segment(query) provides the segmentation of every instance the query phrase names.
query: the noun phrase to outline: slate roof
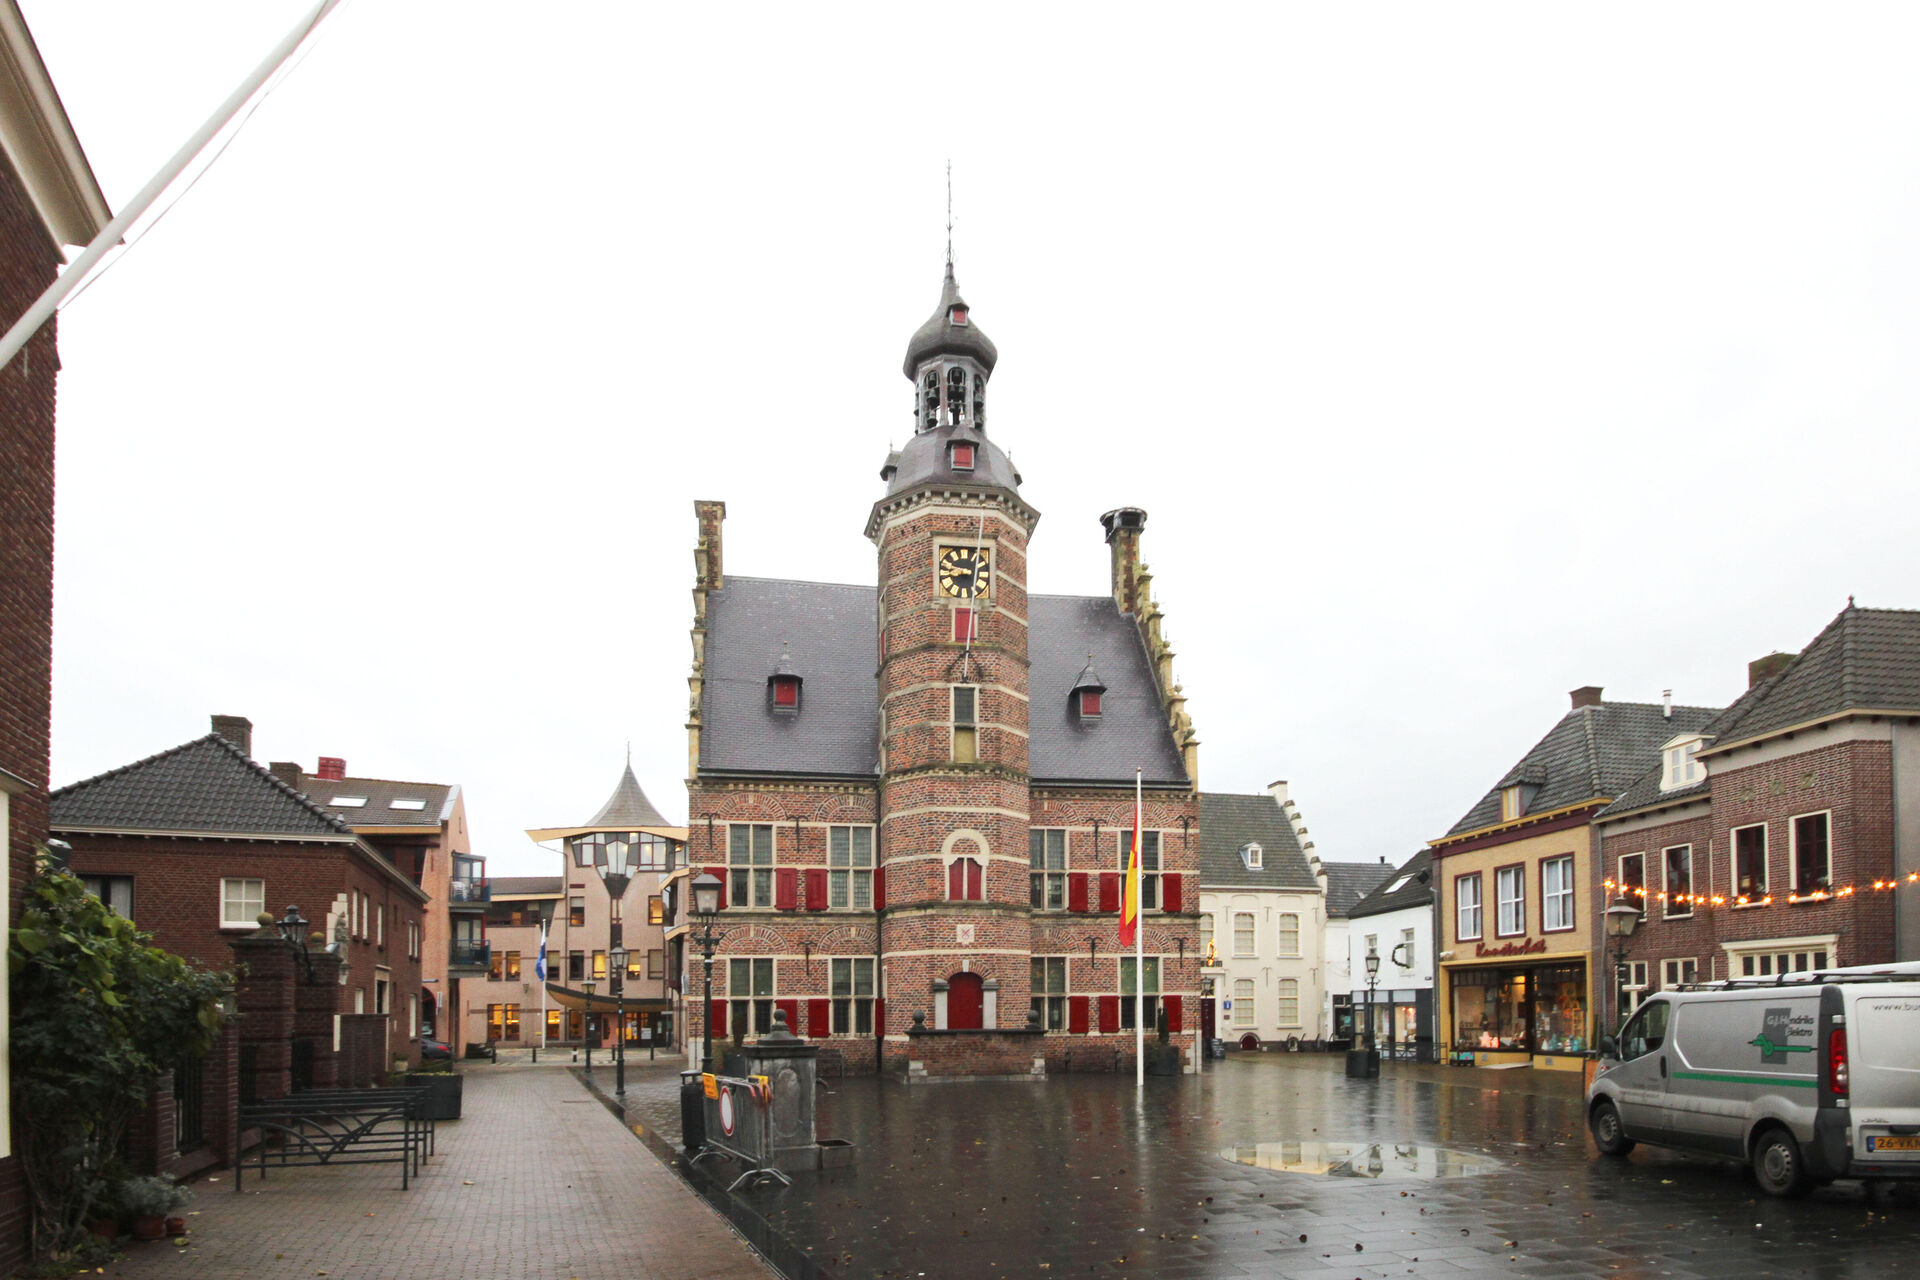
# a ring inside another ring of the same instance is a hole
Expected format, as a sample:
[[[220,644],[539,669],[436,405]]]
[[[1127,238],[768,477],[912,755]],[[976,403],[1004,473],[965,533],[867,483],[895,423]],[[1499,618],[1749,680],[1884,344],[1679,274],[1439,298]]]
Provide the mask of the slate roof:
[[[1920,611],[1859,608],[1850,603],[1769,685],[1764,696],[1753,700],[1741,716],[1720,727],[1719,743],[1748,739],[1852,709],[1920,711]]]
[[[357,827],[389,827],[412,826],[436,829],[441,823],[450,795],[458,789],[453,785],[366,778],[325,779],[302,772],[301,787],[307,798],[319,807]],[[335,797],[361,797],[367,801],[363,806],[344,807],[333,804]],[[424,802],[420,809],[391,807],[395,800]]]
[[[592,828],[615,827],[662,827],[670,825],[645,795],[632,769],[629,760],[614,792],[597,813],[583,825]]]
[[[1517,783],[1539,787],[1526,806],[1529,812],[1544,812],[1600,797],[1617,798],[1644,772],[1648,758],[1656,758],[1661,745],[1674,736],[1699,731],[1720,712],[1716,708],[1675,706],[1669,719],[1660,704],[1604,702],[1571,710],[1447,832],[1450,836],[1499,824],[1502,788]]]
[[[335,838],[352,833],[349,825],[306,800],[219,735],[211,734],[51,793],[51,828],[244,834],[296,838]]]
[[[1317,891],[1319,886],[1290,819],[1270,794],[1246,795],[1202,792],[1200,796],[1200,883],[1202,889],[1279,889]],[[1249,871],[1239,852],[1250,841],[1262,846],[1262,868]]]
[[[1705,775],[1696,783],[1666,791],[1659,789],[1664,772],[1659,749],[1666,740],[1689,731],[1678,729],[1653,747],[1651,758],[1655,763],[1628,786],[1619,797],[1596,815],[1596,819],[1616,817],[1629,812],[1655,806],[1661,806],[1707,795],[1709,783]],[[1699,731],[1711,738],[1721,733],[1725,726],[1744,716],[1753,706],[1780,678],[1776,676],[1752,686]]]
[[[1326,904],[1329,917],[1343,917],[1349,914],[1352,908],[1372,891],[1386,883],[1395,869],[1382,861],[1362,863],[1329,862],[1323,861],[1321,865],[1327,876]]]
[[[702,772],[871,777],[878,774],[877,606],[874,588],[730,576],[722,590],[708,594],[700,762]],[[1136,624],[1107,597],[1032,596],[1029,600],[1029,772],[1036,782],[1128,782],[1138,765],[1147,784],[1186,785],[1184,759],[1175,746]],[[1071,688],[1089,655],[1109,683],[1098,722],[1082,722],[1070,705]],[[784,648],[803,683],[799,714],[775,714],[765,687]]]
[[[950,262],[946,270],[940,302],[934,313],[911,337],[903,364],[904,375],[911,380],[915,377],[918,364],[934,355],[964,355],[979,361],[990,376],[997,361],[997,348],[974,321],[968,307],[968,321],[964,326],[950,323],[950,309],[956,305],[967,307],[960,295]]]
[[[1349,909],[1348,916],[1354,918],[1411,908],[1431,905],[1434,898],[1430,869],[1430,852],[1424,849],[1419,851]]]
[[[923,484],[938,484],[941,488],[968,489],[1002,488],[1016,491],[1022,478],[1007,455],[982,433],[965,425],[944,424],[915,434],[903,448],[890,454],[881,474],[889,497]],[[975,444],[975,467],[962,472],[951,467],[948,445],[953,439]]]
[[[546,895],[558,896],[562,891],[563,878],[546,876],[518,877],[501,876],[490,878],[491,899],[495,902],[523,897]]]
[[[722,589],[708,594],[699,765],[703,771],[795,774],[823,776],[873,776],[878,768],[877,603],[874,587],[804,582],[728,575]],[[769,705],[767,682],[784,648],[803,684],[798,715],[775,714]]]

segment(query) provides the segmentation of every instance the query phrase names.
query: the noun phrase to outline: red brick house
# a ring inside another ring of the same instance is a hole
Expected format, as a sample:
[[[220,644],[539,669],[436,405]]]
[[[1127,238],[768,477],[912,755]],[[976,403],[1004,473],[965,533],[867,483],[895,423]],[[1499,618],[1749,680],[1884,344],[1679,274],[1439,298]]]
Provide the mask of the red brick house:
[[[51,798],[51,830],[73,846],[71,865],[108,904],[154,935],[157,945],[220,969],[232,964],[231,942],[257,928],[257,916],[297,906],[314,933],[346,960],[336,1000],[336,1015],[381,1015],[379,1062],[419,1058],[417,1010],[427,893],[348,825],[289,787],[249,757],[251,725],[245,718],[215,716],[213,733],[58,791]]]
[[[1040,515],[1020,493],[1021,477],[986,427],[986,392],[999,355],[959,294],[950,264],[937,310],[911,337],[902,371],[912,384],[914,433],[885,463],[865,531],[877,549],[876,584],[861,586],[724,575],[721,502],[699,502],[690,712],[689,860],[725,883],[724,951],[713,967],[715,1036],[759,1037],[781,1010],[799,1033],[833,1043],[851,1069],[926,1067],[931,1074],[1031,1074],[1035,1060],[1074,1057],[1074,1069],[1106,1069],[1132,1059],[1136,984],[1166,1014],[1185,1061],[1193,1063],[1199,986],[1197,745],[1138,548],[1147,513],[1123,507],[1100,517],[1111,553],[1110,594],[1090,597],[1029,595],[1028,545]],[[1144,964],[1117,944],[1121,873],[1133,818],[1137,769],[1145,792]],[[702,993],[702,963],[688,946],[688,995]]]
[[[1920,958],[1920,612],[1861,608],[1850,603],[1799,656],[1775,654],[1750,665],[1748,692],[1697,732],[1677,733],[1661,746],[1654,764],[1594,820],[1602,848],[1595,895],[1644,905],[1641,921],[1626,943],[1618,1007],[1630,1007],[1651,990],[1687,982]]]
[[[59,367],[55,324],[50,321],[0,373],[0,848],[6,852],[6,874],[0,877],[0,916],[10,925],[18,918],[21,891],[31,874],[35,849],[45,836],[49,754],[56,380]],[[61,246],[88,244],[111,219],[104,199],[15,1],[0,0],[0,237],[0,331],[12,325],[57,277],[62,260]],[[27,1197],[13,1150],[10,1110],[0,1106],[0,1273],[10,1273],[28,1252]],[[9,996],[0,990],[0,1096],[10,1096],[8,1060]]]

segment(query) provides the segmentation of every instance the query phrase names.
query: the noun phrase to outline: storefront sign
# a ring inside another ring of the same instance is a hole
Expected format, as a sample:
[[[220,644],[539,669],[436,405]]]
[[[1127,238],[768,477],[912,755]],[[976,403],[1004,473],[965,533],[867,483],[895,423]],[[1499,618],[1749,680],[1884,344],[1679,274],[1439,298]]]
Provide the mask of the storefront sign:
[[[1489,947],[1483,943],[1476,945],[1476,957],[1496,957],[1521,956],[1546,952],[1547,946],[1545,939],[1511,941],[1497,947]]]

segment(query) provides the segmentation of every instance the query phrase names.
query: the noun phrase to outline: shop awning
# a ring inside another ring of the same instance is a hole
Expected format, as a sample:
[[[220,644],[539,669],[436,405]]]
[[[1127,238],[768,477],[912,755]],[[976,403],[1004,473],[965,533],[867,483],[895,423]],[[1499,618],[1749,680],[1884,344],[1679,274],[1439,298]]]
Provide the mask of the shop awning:
[[[626,998],[620,1001],[610,994],[572,989],[551,981],[546,984],[546,989],[552,1003],[566,1009],[597,1013],[614,1014],[623,1006],[627,1012],[671,1013],[671,1002],[660,998]]]

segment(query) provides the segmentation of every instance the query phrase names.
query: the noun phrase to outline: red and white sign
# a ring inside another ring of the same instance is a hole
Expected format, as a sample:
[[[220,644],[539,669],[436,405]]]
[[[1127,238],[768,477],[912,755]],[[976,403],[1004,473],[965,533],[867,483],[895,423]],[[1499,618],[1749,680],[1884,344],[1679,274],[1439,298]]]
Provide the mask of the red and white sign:
[[[718,1103],[718,1110],[723,1133],[730,1138],[734,1134],[736,1122],[733,1098],[733,1093],[731,1087],[722,1086]]]

